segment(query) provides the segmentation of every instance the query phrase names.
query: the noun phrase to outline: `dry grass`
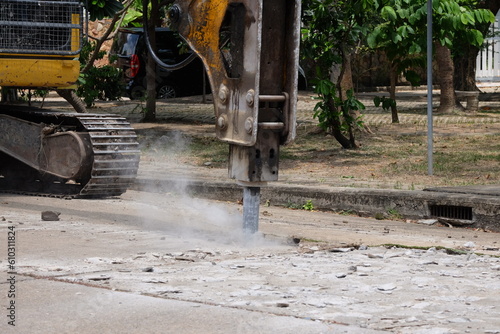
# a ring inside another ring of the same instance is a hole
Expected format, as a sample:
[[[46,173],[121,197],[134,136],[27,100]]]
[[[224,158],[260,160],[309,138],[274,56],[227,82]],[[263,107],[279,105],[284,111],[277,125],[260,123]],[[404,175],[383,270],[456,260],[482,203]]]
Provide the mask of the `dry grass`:
[[[315,175],[318,181],[356,187],[360,186],[405,189],[419,189],[431,186],[448,186],[490,184],[498,183],[500,178],[500,124],[484,124],[480,127],[469,124],[461,124],[436,129],[434,137],[433,176],[428,176],[427,144],[427,133],[410,125],[384,125],[374,129],[374,135],[362,134],[358,137],[362,145],[359,150],[342,150],[331,136],[304,130],[300,131],[295,144],[283,150],[283,165],[299,173],[303,167],[309,167],[302,171],[310,176]]]
[[[470,116],[470,123],[450,124],[436,124],[434,128],[434,175],[428,176],[427,149],[427,136],[425,124],[384,124],[372,127],[374,134],[357,134],[362,147],[357,150],[343,150],[334,138],[319,131],[315,125],[309,124],[298,126],[297,137],[294,143],[281,149],[280,178],[282,182],[295,183],[322,184],[335,186],[382,188],[411,190],[434,186],[450,186],[496,184],[500,184],[500,138],[499,107],[495,106],[474,116],[462,115],[466,118]],[[139,123],[135,124],[146,160],[151,156],[156,160],[176,160],[209,175],[215,169],[227,170],[228,145],[215,139],[214,125],[197,123],[168,123],[155,124]],[[137,104],[128,102],[101,103],[98,111],[119,113],[133,120],[140,118],[138,114],[133,111]],[[301,113],[311,113],[314,103],[302,101],[311,98],[301,97]],[[167,102],[157,113],[160,120],[173,108]],[[426,110],[405,111],[408,115],[423,114]],[[477,122],[481,119],[495,119],[497,123]],[[203,107],[193,105],[198,108],[205,108],[211,113],[211,105]],[[175,107],[185,110],[185,105],[181,104]],[[225,175],[224,171],[219,174]]]
[[[496,184],[500,178],[500,123],[476,125],[474,124],[449,125],[435,129],[434,144],[434,176],[428,176],[427,151],[427,137],[424,129],[409,125],[383,125],[372,129],[375,134],[360,134],[361,149],[355,150],[343,150],[334,138],[318,131],[315,126],[299,127],[297,137],[294,143],[281,149],[280,180],[290,183],[327,184],[333,186],[383,188],[411,190],[434,186],[448,186]],[[145,153],[170,159],[174,158],[192,167],[227,169],[228,145],[215,139],[211,131],[211,126],[195,126],[199,131],[193,131],[193,126],[188,134],[174,123],[163,126],[156,125],[146,130],[139,130],[139,137]]]

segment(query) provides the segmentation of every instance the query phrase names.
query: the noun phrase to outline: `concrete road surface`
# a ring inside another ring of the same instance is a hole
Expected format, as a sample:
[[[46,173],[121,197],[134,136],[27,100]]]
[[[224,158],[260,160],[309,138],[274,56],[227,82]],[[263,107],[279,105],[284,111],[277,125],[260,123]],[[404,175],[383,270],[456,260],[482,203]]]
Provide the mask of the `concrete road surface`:
[[[327,333],[500,333],[500,256],[498,234],[480,231],[388,221],[272,207],[261,207],[260,233],[249,239],[241,233],[241,205],[188,198],[177,193],[163,194],[129,191],[120,198],[100,200],[70,200],[0,194],[1,314],[0,333]],[[60,212],[59,221],[42,221],[42,211]]]

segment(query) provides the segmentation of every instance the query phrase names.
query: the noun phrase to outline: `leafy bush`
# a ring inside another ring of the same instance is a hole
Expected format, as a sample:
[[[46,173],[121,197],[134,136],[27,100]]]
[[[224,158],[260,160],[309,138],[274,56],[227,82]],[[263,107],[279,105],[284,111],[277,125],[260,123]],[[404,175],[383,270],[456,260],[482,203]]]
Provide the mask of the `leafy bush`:
[[[314,206],[312,202],[312,200],[307,200],[307,201],[302,207],[303,210],[312,211],[314,210]]]
[[[344,101],[338,96],[336,85],[328,79],[314,79],[313,82],[315,83],[314,92],[318,95],[315,99],[319,100],[314,109],[314,118],[318,119],[319,125],[321,128],[330,133],[335,135],[336,130],[350,137],[353,128],[362,126],[363,124],[361,119],[356,119],[351,115],[350,111],[355,110],[364,110],[365,106],[360,101],[355,98],[352,90],[347,90],[347,97]]]
[[[105,65],[99,67],[93,66],[85,73],[81,73],[78,82],[77,95],[83,99],[88,107],[92,106],[96,100],[120,100],[123,89],[123,85],[121,79],[122,75],[121,70],[109,65]],[[81,69],[83,68],[90,58],[90,54],[94,51],[95,47],[93,43],[87,42],[82,49],[80,56]],[[105,56],[105,51],[100,51],[97,59],[101,59]]]

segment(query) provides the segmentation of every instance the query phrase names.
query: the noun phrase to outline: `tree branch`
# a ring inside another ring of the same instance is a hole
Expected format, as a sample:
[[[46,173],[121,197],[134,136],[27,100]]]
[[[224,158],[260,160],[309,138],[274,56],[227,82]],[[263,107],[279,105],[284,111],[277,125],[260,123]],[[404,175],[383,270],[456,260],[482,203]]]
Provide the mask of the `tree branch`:
[[[109,27],[101,38],[95,38],[96,42],[95,49],[89,59],[87,63],[81,71],[81,73],[85,73],[92,67],[94,62],[98,57],[101,48],[104,42],[109,39],[112,32],[114,32],[113,35],[116,34],[116,30],[114,33],[116,23],[118,22],[122,23],[124,15],[128,10],[132,4],[134,0],[127,0],[124,4],[124,8],[118,12],[114,14],[111,22]]]

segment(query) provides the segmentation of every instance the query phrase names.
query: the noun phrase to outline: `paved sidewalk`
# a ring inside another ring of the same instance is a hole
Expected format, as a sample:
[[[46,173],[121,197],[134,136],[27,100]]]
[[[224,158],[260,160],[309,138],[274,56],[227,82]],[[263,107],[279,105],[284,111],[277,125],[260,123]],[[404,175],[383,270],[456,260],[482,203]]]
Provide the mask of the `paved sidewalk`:
[[[193,97],[179,98],[171,100],[158,101],[157,108],[157,117],[163,121],[170,122],[190,122],[211,124],[215,124],[215,118],[211,99],[211,95],[207,104],[201,103],[202,97]],[[427,101],[422,98],[422,91],[416,91],[414,92],[405,92],[398,102],[398,107],[401,124],[427,125],[427,114],[426,116]],[[368,94],[360,94],[358,97],[366,108],[363,112],[363,120],[369,126],[384,124],[389,124],[392,122],[390,112],[385,112],[379,107],[375,107],[373,103],[373,93]],[[486,115],[478,113],[468,115],[464,113],[463,115],[433,115],[434,124],[482,123],[500,123],[500,114],[490,114]],[[299,126],[305,124],[317,124],[317,120],[313,118],[313,111],[316,101],[312,98],[313,92],[300,92],[297,111],[297,121]],[[498,101],[480,101],[479,108],[496,108],[500,109],[500,100]],[[141,116],[139,112],[136,114],[127,115],[132,119],[138,120]],[[439,102],[436,96],[432,107],[436,108]],[[117,106],[126,102],[116,102]],[[96,105],[103,105],[101,102]]]

